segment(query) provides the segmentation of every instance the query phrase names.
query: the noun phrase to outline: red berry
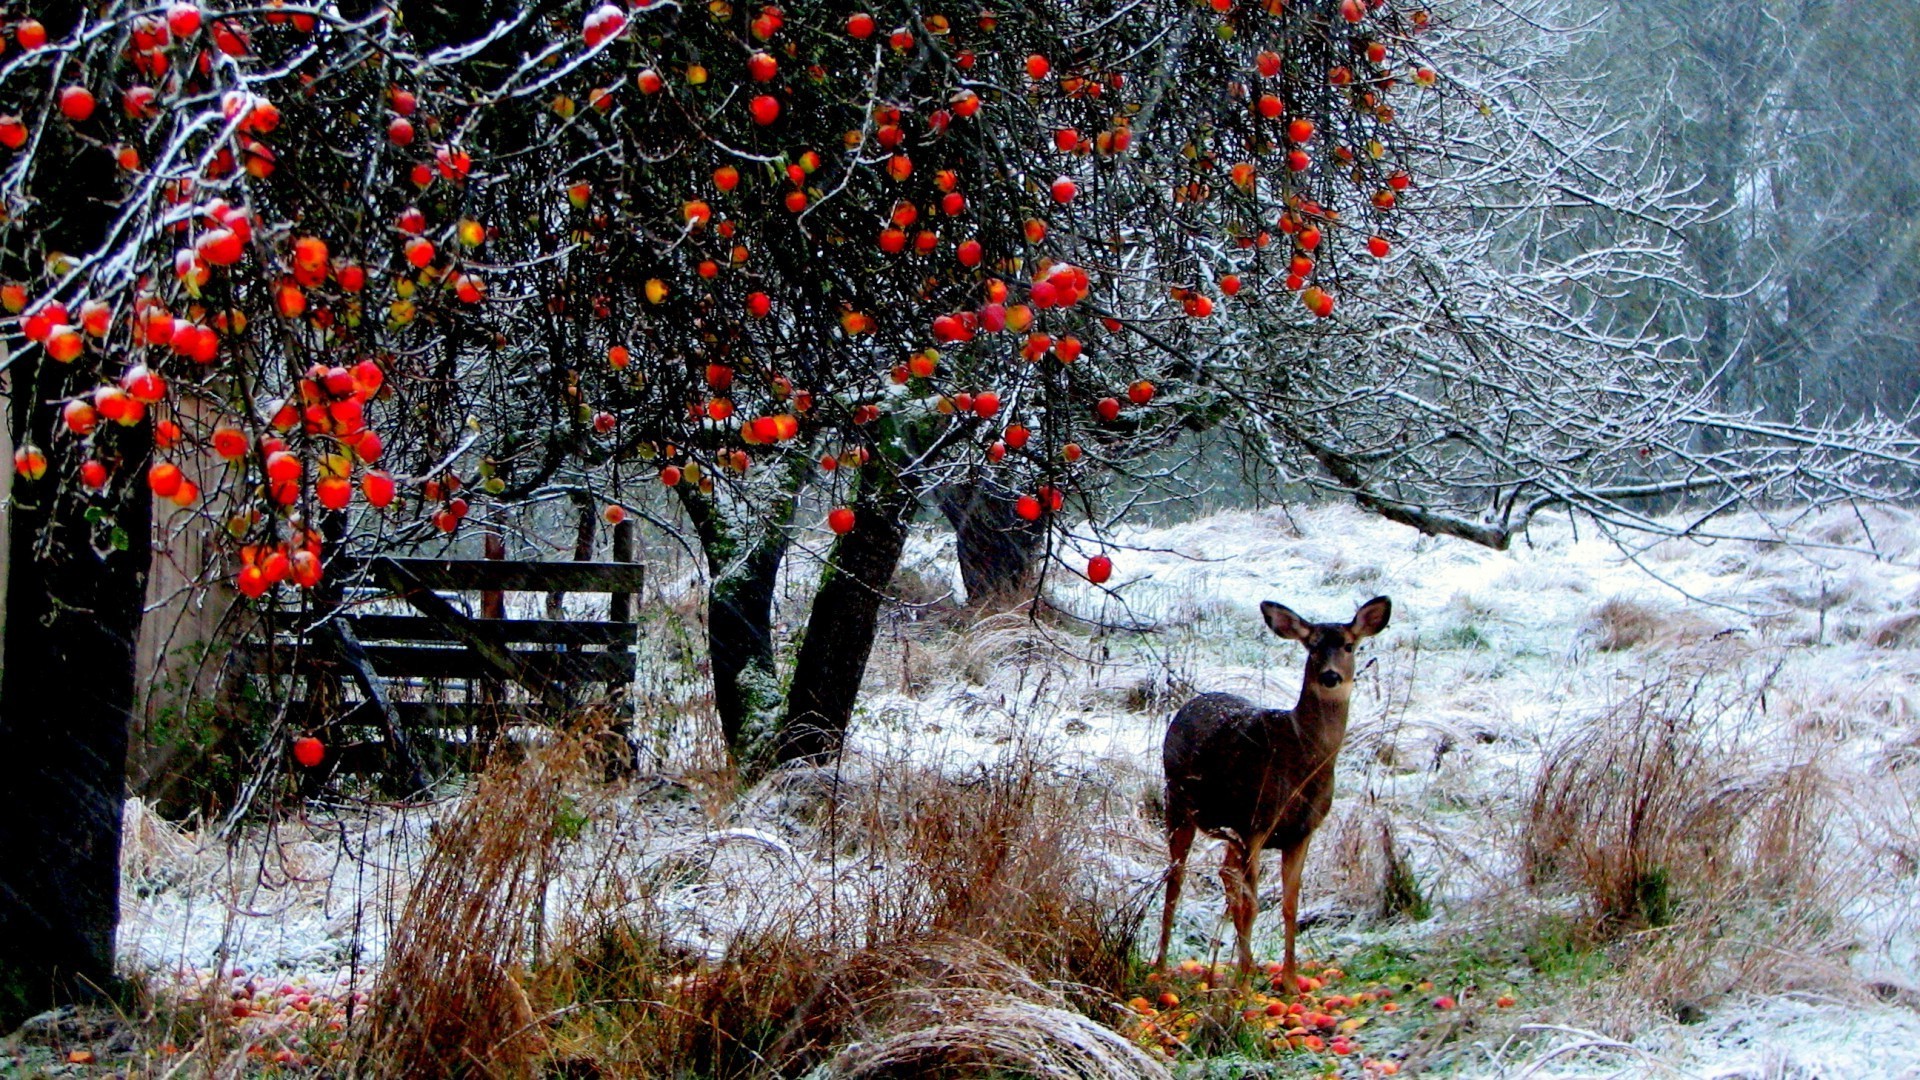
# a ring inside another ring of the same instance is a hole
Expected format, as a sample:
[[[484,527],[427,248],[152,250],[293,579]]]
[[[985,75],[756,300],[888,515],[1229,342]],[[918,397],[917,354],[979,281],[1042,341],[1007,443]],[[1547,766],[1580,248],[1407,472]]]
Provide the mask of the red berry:
[[[1113,567],[1112,560],[1106,555],[1096,555],[1089,560],[1087,570],[1087,579],[1095,585],[1103,584],[1111,578]]]
[[[831,511],[827,518],[828,527],[836,534],[843,535],[851,531],[855,527],[856,517],[854,511],[846,507],[839,507]]]
[[[181,488],[184,477],[178,466],[165,462],[157,463],[150,467],[148,478],[149,487],[156,496],[163,498],[170,497]]]

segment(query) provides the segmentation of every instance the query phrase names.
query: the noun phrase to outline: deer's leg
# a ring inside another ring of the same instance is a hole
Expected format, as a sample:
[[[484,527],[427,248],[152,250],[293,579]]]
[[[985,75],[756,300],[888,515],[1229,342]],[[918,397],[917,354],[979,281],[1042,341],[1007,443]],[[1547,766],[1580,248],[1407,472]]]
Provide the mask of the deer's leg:
[[[1258,849],[1250,849],[1242,840],[1229,840],[1221,874],[1227,897],[1228,908],[1236,933],[1236,951],[1242,983],[1248,979],[1251,969],[1250,935],[1257,902],[1251,875],[1257,872],[1255,865]]]
[[[1165,968],[1172,926],[1178,900],[1184,881],[1186,860],[1195,836],[1196,828],[1190,823],[1174,827],[1168,834],[1170,861],[1165,888],[1165,898],[1157,953],[1153,968],[1160,970]]]
[[[1261,848],[1257,842],[1248,848],[1244,861],[1243,874],[1242,924],[1239,928],[1238,939],[1239,981],[1243,987],[1250,983],[1254,969],[1254,960],[1251,941],[1252,928],[1259,910],[1258,884],[1260,877],[1260,862]]]
[[[1309,841],[1303,838],[1297,845],[1282,850],[1283,913],[1285,942],[1282,978],[1283,993],[1296,995],[1299,991],[1296,961],[1295,943],[1297,928],[1299,890]]]

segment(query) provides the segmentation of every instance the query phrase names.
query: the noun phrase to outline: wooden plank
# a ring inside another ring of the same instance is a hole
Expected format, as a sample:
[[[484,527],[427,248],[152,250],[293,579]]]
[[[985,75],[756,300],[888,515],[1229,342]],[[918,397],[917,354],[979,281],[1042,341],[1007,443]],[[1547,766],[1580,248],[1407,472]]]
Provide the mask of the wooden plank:
[[[612,555],[615,562],[623,564],[634,564],[634,542],[636,527],[633,518],[625,518],[614,526],[612,537]],[[611,597],[609,617],[611,621],[618,623],[630,622],[644,587],[644,566],[640,566],[642,583],[630,592],[617,592]]]
[[[406,558],[384,558],[404,569],[409,575],[427,588],[450,590],[549,591],[629,593],[641,590],[645,572],[643,564],[612,562],[548,562]],[[369,564],[384,560],[341,559],[329,567],[330,575],[336,566],[349,579],[363,569],[378,573]]]
[[[504,724],[536,724],[541,722],[524,706],[507,706],[460,702],[390,701],[389,705],[403,726],[410,728],[451,728],[472,726],[482,721]],[[377,727],[383,723],[373,702],[355,702],[346,713],[335,720],[336,724]]]
[[[637,641],[637,627],[629,623],[532,619],[473,619],[474,627],[492,639],[504,643],[524,643],[582,645],[634,645]],[[368,642],[394,641],[451,642],[461,640],[453,630],[429,617],[363,614],[345,616],[361,639]]]
[[[392,645],[367,645],[364,651],[375,672],[384,677],[467,679],[499,676],[500,670],[487,658],[468,648]],[[635,655],[627,652],[538,652],[516,651],[511,653],[523,677],[515,680],[526,686],[525,677],[530,675],[536,683],[565,682],[625,683],[632,679],[635,669]]]

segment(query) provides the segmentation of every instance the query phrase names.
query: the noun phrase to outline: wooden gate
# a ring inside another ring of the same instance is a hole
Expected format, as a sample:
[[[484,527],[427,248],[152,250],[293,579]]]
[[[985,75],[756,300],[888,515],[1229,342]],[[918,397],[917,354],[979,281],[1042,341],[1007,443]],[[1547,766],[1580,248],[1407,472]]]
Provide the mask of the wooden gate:
[[[256,668],[287,700],[296,724],[312,729],[373,728],[383,736],[379,768],[416,787],[424,779],[412,732],[462,729],[478,749],[512,724],[560,724],[588,707],[623,707],[637,668],[637,628],[633,620],[644,583],[644,565],[632,562],[557,562],[379,557],[329,562],[329,574],[349,583],[338,610],[311,623],[292,613],[273,618],[264,664]],[[505,594],[608,594],[607,618],[506,618]]]

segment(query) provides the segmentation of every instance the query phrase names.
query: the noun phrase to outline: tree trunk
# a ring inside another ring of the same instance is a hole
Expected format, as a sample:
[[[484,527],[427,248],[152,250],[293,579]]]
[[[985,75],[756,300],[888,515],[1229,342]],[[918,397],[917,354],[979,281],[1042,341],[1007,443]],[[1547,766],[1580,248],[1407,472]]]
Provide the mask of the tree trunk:
[[[940,511],[955,531],[957,555],[967,602],[976,605],[989,599],[1018,595],[1031,587],[1035,565],[1044,547],[1044,533],[1036,522],[1024,521],[1014,511],[1016,494],[990,479],[980,476],[968,483],[942,486],[935,495]]]
[[[877,463],[862,471],[854,528],[836,541],[814,600],[804,639],[794,661],[792,681],[774,755],[776,763],[827,758],[839,753],[858,698],[888,586],[901,557],[909,525],[918,507],[917,492],[893,476],[888,465]]]
[[[0,787],[0,1031],[59,1002],[95,997],[112,986],[119,893],[119,851],[138,637],[150,557],[151,497],[144,482],[151,442],[151,425],[103,431],[87,445],[54,431],[59,410],[47,404],[90,390],[96,378],[90,366],[46,363],[44,351],[28,344],[7,370],[10,420],[16,444],[31,442],[46,453],[49,471],[39,482],[16,481],[6,513],[9,538],[3,671],[0,675],[0,757],[8,772]],[[97,249],[116,193],[114,160],[104,146],[82,145],[68,154],[45,149],[31,213],[44,224],[46,248],[81,255]],[[98,455],[114,468],[108,489],[91,499],[57,493],[72,481],[82,457]],[[49,4],[37,12],[55,39],[66,36],[82,14],[82,4]],[[21,262],[4,267],[9,276],[32,277],[44,251],[12,252]]]
[[[697,530],[709,566],[708,613],[708,645],[715,706],[725,741],[736,763],[743,764],[772,739],[782,699],[772,633],[772,613],[778,574],[790,542],[789,526],[797,491],[789,491],[756,535],[741,535],[740,525],[725,520],[721,508],[687,484],[681,498]]]

